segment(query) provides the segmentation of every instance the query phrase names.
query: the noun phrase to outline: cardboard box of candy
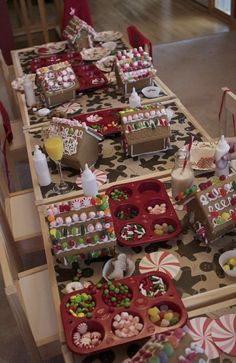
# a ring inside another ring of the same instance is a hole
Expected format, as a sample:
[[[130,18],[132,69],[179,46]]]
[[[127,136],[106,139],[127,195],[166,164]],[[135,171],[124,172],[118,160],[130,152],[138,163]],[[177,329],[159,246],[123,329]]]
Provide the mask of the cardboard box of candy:
[[[130,247],[134,247],[160,241],[166,241],[178,235],[181,231],[181,225],[173,206],[163,184],[159,181],[154,179],[147,179],[149,180],[120,184],[119,186],[109,188],[106,192],[109,197],[109,203],[113,221],[114,227],[118,241],[122,245]]]
[[[165,109],[155,104],[150,104],[137,109],[127,109],[120,112],[122,129],[123,147],[124,153],[133,157],[144,154],[147,154],[162,150],[167,149],[169,145],[169,138],[171,133],[168,118]]]
[[[46,218],[48,222],[50,240],[55,254],[59,257],[64,257],[97,250],[97,249],[108,248],[115,245],[116,237],[114,232],[112,219],[108,202],[108,197],[104,194],[99,194],[96,198],[88,197],[82,197],[64,202],[53,204],[47,207]]]
[[[119,51],[117,53],[115,65],[115,70],[116,78],[118,86],[122,91],[126,95],[130,94],[134,86],[136,90],[140,90],[152,84],[152,80],[156,73],[156,71],[153,66],[151,57],[144,51],[142,47],[138,49],[140,50],[134,49]]]
[[[67,344],[71,351],[78,354],[88,354],[103,350],[144,338],[156,333],[162,333],[182,326],[186,323],[187,317],[187,312],[171,280],[165,273],[157,272],[152,272],[102,284],[92,285],[87,289],[76,291],[66,295],[61,302],[61,313]]]
[[[40,95],[43,101],[48,108],[64,103],[76,97],[76,89],[79,88],[79,83],[77,78],[69,62],[65,61],[48,66],[37,69],[36,74],[36,83],[40,90]]]

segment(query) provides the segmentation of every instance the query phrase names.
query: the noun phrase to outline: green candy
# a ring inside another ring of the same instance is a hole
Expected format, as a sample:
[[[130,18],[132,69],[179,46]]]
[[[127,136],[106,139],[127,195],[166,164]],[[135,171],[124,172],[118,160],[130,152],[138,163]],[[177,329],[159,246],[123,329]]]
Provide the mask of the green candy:
[[[156,357],[154,356],[150,358],[149,357],[148,363],[161,363],[160,359],[157,355]]]
[[[167,355],[169,357],[173,354],[174,350],[171,344],[169,343],[164,343],[163,349],[164,351]]]

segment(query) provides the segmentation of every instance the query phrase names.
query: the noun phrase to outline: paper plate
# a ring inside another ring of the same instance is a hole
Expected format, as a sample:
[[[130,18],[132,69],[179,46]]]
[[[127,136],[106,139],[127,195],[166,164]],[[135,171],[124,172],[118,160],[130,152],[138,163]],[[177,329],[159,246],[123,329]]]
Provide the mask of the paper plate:
[[[109,56],[105,57],[96,62],[96,65],[101,71],[106,72],[110,72],[112,71],[115,60],[115,56]]]
[[[109,55],[110,53],[111,52],[107,49],[103,47],[93,47],[95,48],[83,49],[80,53],[83,60],[91,61],[95,61],[100,59],[104,57]]]
[[[63,104],[59,106],[54,110],[60,112],[70,115],[68,114],[73,114],[77,112],[81,109],[82,109],[82,107],[79,103],[75,102],[70,102]]]
[[[210,171],[215,169],[214,159],[215,149],[215,145],[214,143],[206,142],[200,142],[194,141],[192,145],[190,156],[191,165],[194,170],[203,170]]]
[[[159,87],[155,86],[149,86],[142,89],[142,91],[143,95],[147,98],[155,98],[159,96],[160,91],[161,91]]]
[[[97,169],[94,169],[93,172],[96,177],[97,185],[99,187],[107,182],[107,174],[104,172]],[[81,176],[78,176],[76,180],[76,183],[78,187],[82,188],[82,183]]]
[[[104,42],[115,41],[121,38],[122,38],[123,34],[121,32],[115,31],[104,31],[96,34],[94,38],[94,41],[99,42]]]
[[[35,53],[42,57],[51,55],[59,53],[65,50],[66,46],[66,42],[60,43],[53,42],[40,46],[35,46],[34,49]]]
[[[142,273],[157,271],[160,271],[165,273],[169,276],[174,279],[179,273],[180,269],[180,265],[179,261],[176,256],[167,252],[168,251],[158,251],[160,252],[155,252],[148,254],[145,255],[141,260],[139,264],[139,272]]]
[[[103,47],[107,49],[111,52],[114,50],[115,50],[116,46],[117,46],[116,42],[112,41],[108,41],[110,42],[106,42],[102,44],[102,48]]]
[[[232,356],[236,356],[236,314],[228,314],[222,316],[218,319],[214,321],[213,322],[211,326],[211,333],[213,341],[218,348],[225,353],[226,353]]]
[[[211,333],[211,329],[213,321],[211,319],[204,317],[197,317],[199,318],[194,318],[190,320],[187,324],[188,330],[189,328],[189,333],[196,344],[200,346],[205,352],[208,357],[209,360],[214,359],[219,357],[219,352],[215,344],[214,343]]]

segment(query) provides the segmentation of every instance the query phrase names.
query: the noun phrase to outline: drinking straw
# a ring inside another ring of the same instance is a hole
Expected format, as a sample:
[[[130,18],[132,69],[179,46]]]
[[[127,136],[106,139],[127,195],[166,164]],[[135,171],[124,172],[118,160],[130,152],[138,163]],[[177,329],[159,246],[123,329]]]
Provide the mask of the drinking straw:
[[[187,162],[188,156],[190,153],[192,145],[192,137],[191,134],[189,140],[186,154],[185,159],[183,165],[182,171],[181,174],[184,172]]]

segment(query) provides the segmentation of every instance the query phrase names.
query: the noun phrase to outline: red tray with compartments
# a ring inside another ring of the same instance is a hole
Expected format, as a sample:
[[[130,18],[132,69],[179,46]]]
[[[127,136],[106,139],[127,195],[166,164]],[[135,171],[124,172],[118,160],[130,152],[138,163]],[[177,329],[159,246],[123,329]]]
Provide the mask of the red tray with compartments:
[[[90,288],[72,292],[64,296],[61,303],[61,313],[67,344],[70,350],[75,353],[83,355],[89,354],[104,350],[140,339],[148,337],[153,334],[165,332],[185,325],[187,318],[187,312],[182,302],[170,277],[164,273],[160,272],[153,272],[134,276],[120,280],[116,280],[112,283],[114,287],[121,290],[121,285],[126,285],[129,290],[130,302],[129,307],[119,307],[108,305],[106,296],[104,292],[107,288],[107,283],[104,283],[99,289],[94,286]],[[128,312],[128,314],[139,317],[139,320],[143,326],[137,335],[125,338],[117,336],[113,325],[114,317],[123,312]],[[72,316],[67,305],[71,297],[83,293],[90,294],[95,304],[91,318]],[[88,332],[99,332],[101,335],[101,341],[99,345],[91,347],[79,346],[74,343],[74,335],[77,330],[78,325],[82,323],[86,323],[88,327]],[[148,309],[155,307],[161,310],[163,306],[170,311],[179,315],[178,322],[168,327],[160,326],[153,322],[150,317],[150,312],[148,315]],[[145,296],[141,290],[145,281],[150,278],[160,278],[165,285],[165,290],[157,295],[152,297]]]
[[[161,241],[166,241],[180,234],[181,230],[181,224],[163,184],[159,180],[153,179],[147,179],[147,180],[122,184],[110,188],[105,192],[109,197],[109,203],[114,225],[116,236],[120,244],[129,247],[135,247]],[[165,204],[165,212],[158,214],[151,214],[148,208],[155,208],[155,206]],[[113,193],[120,195],[117,200],[114,200]]]
[[[80,52],[75,52],[71,51],[73,52],[68,52],[52,55],[48,57],[42,58],[34,58],[31,62],[30,68],[32,73],[35,73],[37,69],[43,67],[51,65],[60,62],[68,61],[72,66],[78,66],[84,64],[84,62],[81,57]]]
[[[104,136],[108,136],[112,134],[116,134],[121,132],[121,127],[119,113],[123,108],[112,108],[114,109],[101,110],[72,117],[75,119],[79,120],[80,122],[84,122],[90,127],[96,130]]]
[[[79,88],[78,92],[82,92],[83,91],[92,89],[96,89],[104,87],[108,84],[108,80],[107,79],[101,70],[100,70],[93,64],[84,64],[82,65],[73,65],[73,69],[79,81]]]

